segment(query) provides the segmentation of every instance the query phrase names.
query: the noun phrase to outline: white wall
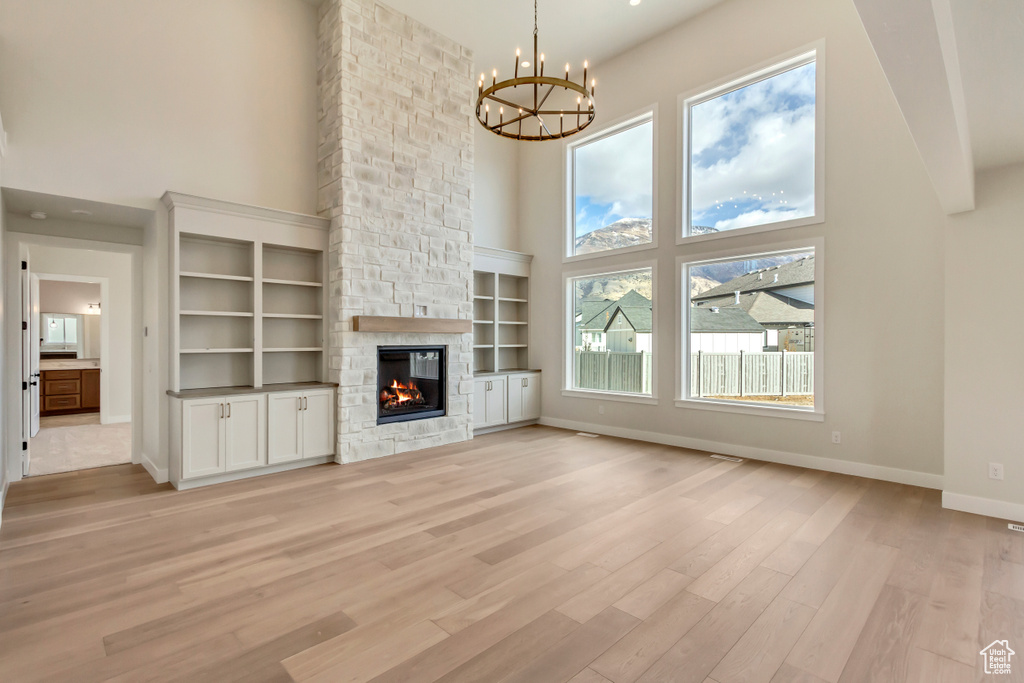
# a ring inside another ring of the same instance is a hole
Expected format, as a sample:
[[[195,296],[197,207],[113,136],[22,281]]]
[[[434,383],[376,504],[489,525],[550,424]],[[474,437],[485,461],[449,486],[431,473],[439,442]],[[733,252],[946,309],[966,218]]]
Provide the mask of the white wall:
[[[0,194],[0,431],[8,421],[4,417],[7,405],[5,385],[6,371],[6,334],[5,325],[9,319],[6,313],[6,261],[4,252],[5,234],[6,230],[5,219],[6,214],[2,194]],[[0,522],[2,522],[3,506],[9,482],[11,478],[8,471],[7,444],[9,440],[0,436]],[[5,164],[6,142],[6,135],[2,118],[0,118],[0,186],[4,182],[3,172]]]
[[[83,252],[82,250],[32,244],[29,249],[31,267],[33,272],[86,277],[107,278],[109,283],[107,291],[108,300],[103,305],[103,317],[107,319],[108,338],[100,342],[108,353],[101,352],[101,408],[111,421],[130,421],[132,412],[132,303],[133,281],[130,254],[100,251]]]
[[[1024,255],[1024,164],[981,172],[976,179],[976,210],[949,217],[946,231],[947,251],[945,278],[945,490],[949,493],[1011,503],[1013,506],[980,507],[969,499],[953,501],[958,506],[1024,521],[1024,447],[1021,435],[1024,413],[1021,391],[1024,386],[1024,366],[1017,358],[1020,348],[1016,340],[1024,338],[1024,319],[1019,306],[1021,260]],[[988,479],[988,462],[1004,464],[1004,481]]]
[[[502,138],[484,128],[474,120],[474,178],[473,199],[474,245],[511,250],[519,250],[518,164],[518,146],[524,144]]]
[[[74,0],[4,0],[0,5],[0,102],[10,143],[2,181],[9,187],[153,209],[157,214],[144,235],[144,327],[143,462],[154,472],[166,471],[167,446],[168,302],[167,216],[159,199],[166,189],[310,214],[316,210],[317,118],[316,84],[317,10],[311,3],[295,0],[110,0],[89,4]]]
[[[39,295],[40,313],[64,313],[88,315],[88,303],[99,303],[100,289],[99,283],[73,282],[54,280],[40,280]]]
[[[636,260],[657,259],[656,348],[657,406],[622,402],[598,418],[600,400],[562,397],[563,351],[546,340],[563,339],[561,290],[564,219],[563,173],[565,149],[562,145],[523,145],[520,149],[520,217],[523,251],[533,254],[531,360],[543,369],[544,418],[551,423],[593,425],[592,431],[632,429],[657,440],[696,443],[750,453],[795,454],[791,462],[836,464],[827,466],[939,485],[942,470],[943,374],[943,212],[851,0],[729,0],[612,61],[592,66],[600,92],[595,130],[646,106],[657,104],[658,176],[656,219],[660,235],[657,249],[572,264],[573,270],[591,266],[599,272],[625,266]],[[675,350],[679,317],[675,257],[700,257],[724,248],[764,246],[763,235],[742,236],[681,247],[675,245],[679,195],[677,98],[821,39],[825,39],[825,223],[787,230],[779,238],[825,238],[824,312],[826,319],[824,423],[678,408],[673,403],[678,362]],[[863,335],[865,319],[885,335]],[[831,444],[830,431],[842,430],[842,445]],[[900,305],[893,292],[908,292],[907,305]]]

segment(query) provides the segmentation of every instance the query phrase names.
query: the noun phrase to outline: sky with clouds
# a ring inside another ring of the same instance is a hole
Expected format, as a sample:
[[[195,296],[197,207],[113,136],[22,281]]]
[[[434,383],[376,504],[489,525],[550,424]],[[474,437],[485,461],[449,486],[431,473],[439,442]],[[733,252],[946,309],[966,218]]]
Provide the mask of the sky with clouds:
[[[653,123],[649,121],[611,136],[577,148],[575,152],[575,190],[576,236],[580,236],[624,218],[651,218],[653,199]]]
[[[782,221],[814,215],[814,195],[815,65],[811,62],[691,107],[691,224],[709,226],[724,230]]]

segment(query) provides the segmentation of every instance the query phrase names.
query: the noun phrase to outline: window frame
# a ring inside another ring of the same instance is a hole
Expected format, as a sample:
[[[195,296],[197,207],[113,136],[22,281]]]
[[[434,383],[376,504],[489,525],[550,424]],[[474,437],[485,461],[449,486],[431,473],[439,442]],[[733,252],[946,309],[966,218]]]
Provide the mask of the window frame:
[[[563,311],[564,323],[562,327],[563,367],[562,396],[567,397],[657,405],[659,384],[658,322],[657,307],[657,278],[658,267],[656,259],[655,260],[630,261],[608,266],[608,268],[593,268],[579,269],[563,272]],[[651,395],[574,388],[573,384],[574,368],[575,314],[574,299],[574,280],[599,277],[632,272],[646,269],[650,269],[652,280],[652,317],[651,346],[652,366]]]
[[[825,287],[824,283],[825,263],[825,241],[823,236],[790,241],[762,243],[754,246],[728,248],[714,252],[676,257],[677,308],[680,322],[676,329],[676,387],[674,404],[678,408],[683,408],[823,422],[825,418],[825,370],[824,363],[826,343]],[[747,257],[760,257],[812,250],[815,257],[814,382],[814,407],[810,409],[801,407],[743,403],[739,401],[717,400],[689,396],[690,378],[690,317],[691,299],[689,283],[689,267],[693,266],[733,261]]]
[[[614,120],[599,130],[578,140],[566,139],[563,150],[563,167],[564,239],[562,263],[569,263],[653,249],[658,247],[658,161],[659,155],[658,132],[658,104],[652,104]],[[644,244],[584,254],[574,254],[576,205],[575,198],[575,153],[576,149],[604,139],[647,122],[652,123],[652,223],[651,242]]]
[[[818,41],[728,76],[708,86],[679,95],[677,99],[678,121],[678,140],[677,151],[680,179],[676,239],[676,245],[689,244],[823,223],[825,219],[824,152],[825,134],[825,77],[826,71],[825,40]],[[691,189],[690,184],[691,148],[690,110],[694,106],[811,62],[815,62],[814,214],[801,218],[734,229],[722,232],[697,235],[690,235],[690,217]]]

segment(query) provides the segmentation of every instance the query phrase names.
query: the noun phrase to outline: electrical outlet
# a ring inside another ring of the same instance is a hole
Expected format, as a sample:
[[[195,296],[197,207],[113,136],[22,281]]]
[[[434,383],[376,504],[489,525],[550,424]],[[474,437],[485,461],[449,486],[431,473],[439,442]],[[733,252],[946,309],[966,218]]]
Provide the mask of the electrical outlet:
[[[832,444],[841,444],[841,431],[832,431]]]
[[[605,412],[603,404],[598,406],[598,411],[599,415],[603,415]]]
[[[988,466],[989,478],[995,480],[1004,480],[1004,473],[1003,464],[999,463],[994,463],[990,462]]]

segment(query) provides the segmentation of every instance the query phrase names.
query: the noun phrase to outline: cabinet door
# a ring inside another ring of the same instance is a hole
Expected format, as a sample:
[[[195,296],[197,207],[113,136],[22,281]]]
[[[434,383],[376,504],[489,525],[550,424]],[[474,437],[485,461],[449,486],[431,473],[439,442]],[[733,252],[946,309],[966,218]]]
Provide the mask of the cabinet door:
[[[541,399],[540,374],[532,374],[523,377],[523,387],[521,391],[522,403],[522,420],[530,420],[539,419],[541,415]]]
[[[473,424],[474,428],[481,428],[486,426],[487,416],[487,396],[488,380],[480,379],[474,380],[473,408]]]
[[[266,434],[266,396],[261,394],[233,396],[225,398],[225,448],[226,470],[232,471],[267,465]]]
[[[186,479],[225,472],[224,443],[224,403],[219,399],[198,399],[184,401],[182,407],[182,479]]]
[[[301,392],[269,393],[267,414],[268,440],[268,464],[274,464],[297,460],[302,457],[302,401],[303,395]]]
[[[82,394],[81,403],[83,408],[100,408],[100,370],[96,369],[82,370]]]
[[[303,393],[302,413],[302,432],[303,458],[310,458],[334,454],[335,450],[334,440],[333,403],[334,392],[329,390],[307,392]]]
[[[491,384],[491,390],[486,393],[486,412],[488,425],[500,425],[508,422],[507,414],[506,410],[507,406],[507,376],[495,377],[490,380]]]
[[[523,420],[524,403],[523,398],[524,388],[523,386],[524,380],[523,376],[517,375],[511,375],[508,377],[507,398],[507,416],[509,424]]]

